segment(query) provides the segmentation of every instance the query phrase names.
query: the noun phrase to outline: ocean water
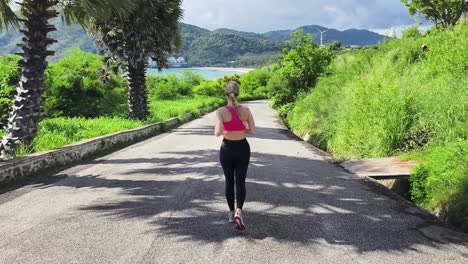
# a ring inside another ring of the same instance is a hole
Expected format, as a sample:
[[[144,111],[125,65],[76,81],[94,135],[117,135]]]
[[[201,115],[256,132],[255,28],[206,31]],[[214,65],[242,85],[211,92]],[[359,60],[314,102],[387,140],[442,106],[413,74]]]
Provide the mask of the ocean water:
[[[192,71],[196,73],[201,74],[205,79],[210,80],[215,80],[222,77],[226,75],[232,75],[236,74],[241,75],[249,71],[244,69],[228,68],[173,68],[165,69],[160,72],[156,69],[151,68],[147,70],[147,74],[153,75],[160,76],[172,75],[181,76],[184,71]]]

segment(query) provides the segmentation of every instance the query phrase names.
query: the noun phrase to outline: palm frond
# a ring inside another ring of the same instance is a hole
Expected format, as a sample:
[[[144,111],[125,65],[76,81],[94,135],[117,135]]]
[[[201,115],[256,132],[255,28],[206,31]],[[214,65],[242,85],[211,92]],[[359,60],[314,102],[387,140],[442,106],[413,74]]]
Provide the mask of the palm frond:
[[[135,6],[134,1],[128,0],[73,0],[65,1],[63,0],[58,3],[62,12],[62,20],[68,24],[70,24],[73,22],[78,22],[86,28],[90,26],[93,18],[105,20],[109,19],[112,16],[124,16],[134,10]]]
[[[19,25],[18,17],[12,9],[10,5],[14,2],[10,0],[0,0],[0,30],[4,28],[7,29],[11,27],[18,27]]]

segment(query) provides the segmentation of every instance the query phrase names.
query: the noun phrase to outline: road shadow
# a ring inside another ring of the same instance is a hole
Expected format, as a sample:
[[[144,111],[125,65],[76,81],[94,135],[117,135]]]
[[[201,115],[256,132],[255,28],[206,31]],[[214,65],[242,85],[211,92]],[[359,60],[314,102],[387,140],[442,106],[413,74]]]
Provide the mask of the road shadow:
[[[274,140],[286,140],[292,138],[292,134],[290,131],[285,128],[278,128],[260,127],[256,127],[257,133],[254,135],[249,135],[248,138],[254,138]],[[201,126],[197,128],[178,128],[173,131],[174,134],[184,136],[188,135],[207,136],[213,136],[214,132],[214,126]]]
[[[118,200],[100,200],[78,210],[97,213],[103,217],[116,216],[125,219],[146,219],[154,225],[154,232],[183,240],[196,241],[207,243],[222,242],[233,237],[240,236],[253,240],[271,239],[276,241],[298,243],[302,245],[312,245],[321,241],[334,245],[347,245],[362,253],[376,251],[400,251],[417,250],[415,246],[422,245],[439,248],[442,244],[428,239],[420,234],[416,228],[426,222],[417,216],[405,212],[404,205],[390,196],[384,195],[350,174],[325,161],[266,153],[252,153],[251,165],[248,173],[247,196],[244,216],[249,229],[242,233],[236,232],[232,225],[226,223],[226,206],[224,200],[224,179],[218,161],[218,150],[200,150],[181,152],[164,152],[160,154],[179,157],[175,158],[99,160],[92,163],[108,164],[122,173],[111,178],[98,175],[79,176],[69,175],[65,179],[42,186],[42,188],[61,186],[76,188],[111,188],[119,190],[122,194],[122,198]],[[146,163],[142,168],[129,169],[127,165],[131,164]]]

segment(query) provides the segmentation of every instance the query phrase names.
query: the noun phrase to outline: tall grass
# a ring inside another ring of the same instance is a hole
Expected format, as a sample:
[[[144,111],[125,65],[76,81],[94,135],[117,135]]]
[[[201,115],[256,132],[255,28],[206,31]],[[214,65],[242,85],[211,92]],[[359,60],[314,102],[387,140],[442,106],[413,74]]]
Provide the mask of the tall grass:
[[[378,157],[398,154],[402,151],[414,150],[426,145],[443,144],[467,135],[468,82],[467,71],[468,54],[465,50],[468,37],[468,26],[464,24],[451,31],[440,33],[419,39],[393,40],[380,45],[379,49],[343,54],[333,62],[331,75],[321,79],[315,89],[308,95],[297,101],[293,110],[287,119],[290,126],[299,133],[310,133],[315,141],[335,155],[342,157]],[[421,43],[426,43],[430,50],[425,53],[420,51]]]
[[[452,224],[463,228],[464,230],[468,231],[468,140],[464,139],[460,139],[455,142],[451,142],[445,145],[431,147],[419,152],[409,153],[405,158],[420,160],[425,162],[416,168],[410,178],[412,189],[412,197],[415,202],[437,213],[441,218],[446,220]]]
[[[423,37],[411,37],[401,40],[389,40],[374,49],[343,53],[336,58],[331,66],[332,73],[328,76],[321,78],[312,92],[298,100],[287,118],[287,122],[292,129],[300,134],[310,134],[312,142],[342,158],[380,157],[410,153],[418,153],[411,157],[421,160],[424,164],[413,175],[414,183],[412,191],[415,200],[427,208],[437,212],[446,211],[445,218],[452,222],[468,224],[468,203],[466,159],[461,158],[467,153],[468,125],[468,55],[466,51],[468,40],[468,22],[463,22],[451,30],[440,32],[432,32]],[[425,43],[429,48],[425,53],[419,48]],[[416,184],[420,179],[424,184]],[[418,196],[418,192],[426,195]],[[455,211],[462,212],[457,215]]]

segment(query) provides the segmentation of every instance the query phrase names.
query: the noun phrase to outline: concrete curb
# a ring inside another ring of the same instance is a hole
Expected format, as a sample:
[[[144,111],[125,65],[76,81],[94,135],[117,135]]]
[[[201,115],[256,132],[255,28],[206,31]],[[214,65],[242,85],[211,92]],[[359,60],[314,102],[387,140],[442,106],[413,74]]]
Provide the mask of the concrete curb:
[[[321,155],[325,157],[328,162],[335,164],[339,164],[339,162],[334,156],[327,152],[321,149],[310,142],[310,135],[308,134],[304,135],[306,136],[301,136],[292,130],[290,130],[284,125],[286,128],[298,138],[306,144],[309,148],[313,148],[314,151],[321,154]]]
[[[119,149],[171,130],[206,113],[213,111],[215,107],[210,107],[205,109],[200,110],[198,114],[186,113],[181,120],[174,118],[161,122],[134,129],[114,133],[68,145],[55,150],[39,153],[35,153],[27,156],[0,162],[0,186],[5,186],[10,183],[16,181],[47,171],[76,164],[83,160],[103,154],[115,149]]]

